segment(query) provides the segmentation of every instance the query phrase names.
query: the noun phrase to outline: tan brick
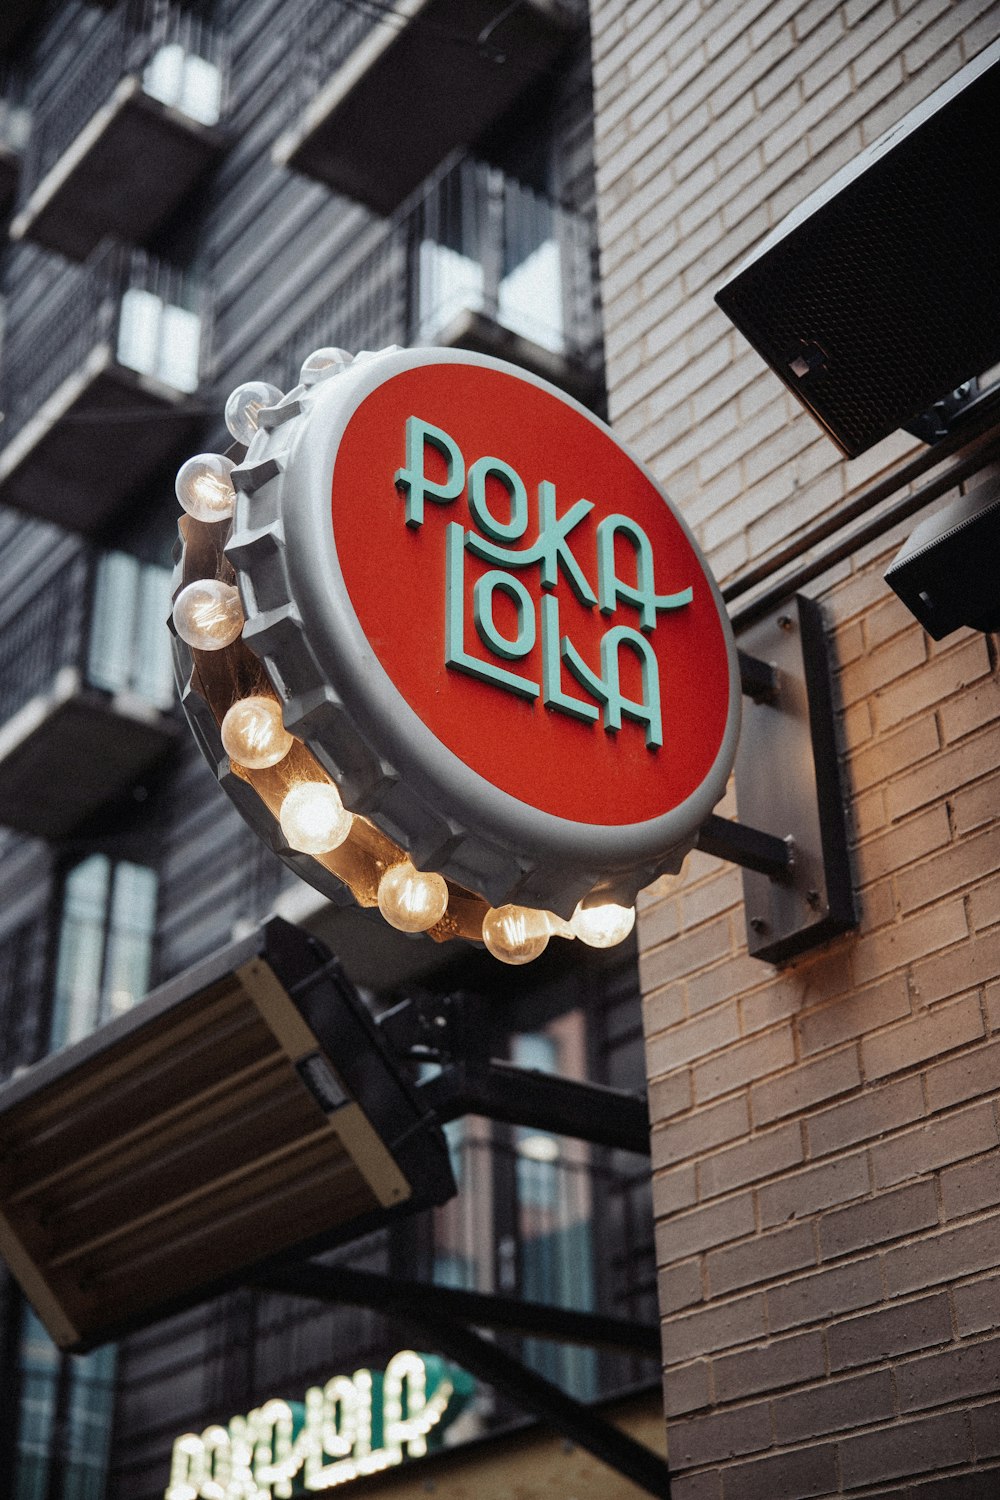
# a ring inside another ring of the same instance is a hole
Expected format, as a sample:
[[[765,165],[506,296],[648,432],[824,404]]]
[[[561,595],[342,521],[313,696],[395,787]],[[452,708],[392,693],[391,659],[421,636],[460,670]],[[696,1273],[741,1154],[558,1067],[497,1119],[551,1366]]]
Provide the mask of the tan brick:
[[[727,1003],[674,1027],[656,1042],[658,1056],[669,1058],[670,1067],[680,1066],[702,1058],[736,1040],[739,1034],[738,1012],[735,1003]]]
[[[896,887],[903,913],[911,911],[976,881],[1000,869],[1000,825],[976,837],[966,838],[946,849],[938,852],[932,858],[900,871],[896,878]]]
[[[657,1129],[655,1122],[652,1134],[652,1163],[655,1168],[688,1160],[745,1134],[749,1129],[749,1114],[746,1098],[741,1096],[724,1101],[709,1108],[695,1111],[682,1119],[675,1120]]]
[[[972,1041],[984,1034],[983,1018],[977,997],[973,995],[941,1008],[921,1013],[909,1021],[892,1026],[873,1037],[863,1039],[861,1045],[863,1066],[866,1077],[870,1079],[880,1078],[927,1060]]]
[[[929,1108],[933,1111],[944,1109],[977,1096],[1000,1091],[1000,1040],[967,1049],[960,1055],[927,1070],[925,1080]]]
[[[798,1015],[836,996],[843,996],[852,990],[849,953],[845,948],[840,948],[801,962],[755,993],[744,997],[741,1003],[741,1016],[744,1033],[749,1034],[793,1015]]]
[[[767,1228],[786,1222],[790,1219],[807,1217],[819,1211],[869,1194],[871,1187],[867,1156],[864,1152],[826,1162],[799,1172],[785,1175],[778,1181],[762,1187],[757,1191],[761,1226]]]
[[[988,734],[968,737],[953,749],[944,751],[929,761],[897,779],[885,789],[886,805],[890,818],[894,820],[940,799],[958,793],[981,776],[985,767],[993,765],[995,736]],[[994,801],[991,817],[995,817],[997,805]]]
[[[762,1338],[766,1331],[765,1319],[766,1307],[764,1294],[757,1293],[716,1304],[710,1304],[694,1312],[665,1320],[663,1326],[664,1359],[667,1364],[684,1363],[693,1358]]]
[[[740,1244],[710,1251],[705,1260],[712,1294],[716,1296],[762,1284],[816,1264],[816,1252],[811,1225],[794,1224],[765,1235],[759,1235]]]
[[[763,1080],[751,1088],[751,1109],[755,1123],[761,1125],[794,1114],[860,1086],[861,1076],[856,1047],[850,1046],[807,1063],[800,1063],[793,1069],[776,1078]]]
[[[938,1224],[937,1197],[933,1181],[926,1180],[891,1192],[881,1192],[863,1201],[824,1215],[819,1224],[819,1241],[822,1258],[827,1260],[888,1241],[909,1236]]]
[[[956,741],[988,724],[993,724],[1000,716],[1000,682],[994,677],[942,705],[939,712],[944,740],[947,744]]]
[[[755,1218],[753,1201],[751,1193],[741,1193],[683,1213],[679,1213],[657,1223],[655,1232],[658,1265],[670,1264],[703,1250],[743,1238],[755,1230]]]
[[[803,1017],[797,1025],[803,1055],[808,1056],[852,1039],[856,1039],[910,1013],[910,997],[903,975],[894,975],[870,987],[854,992]]]
[[[700,968],[726,955],[730,950],[730,923],[728,917],[722,917],[653,950],[640,952],[640,978],[644,991],[652,989]],[[639,943],[643,945],[644,937],[640,918]]]
[[[873,981],[896,968],[901,968],[954,943],[966,936],[968,931],[964,906],[961,901],[953,900],[917,917],[913,917],[859,939],[853,950],[852,963],[856,983],[862,985]]]
[[[917,714],[922,714],[971,683],[986,675],[991,669],[984,637],[975,636],[947,653],[925,664],[920,672],[911,678],[885,686],[875,697],[875,714],[878,727],[888,729]]]
[[[808,1118],[806,1129],[810,1157],[815,1158],[872,1139],[922,1118],[924,1114],[923,1094],[919,1077],[914,1076],[865,1090],[862,1094]]]
[[[994,775],[960,791],[952,799],[952,803],[956,834],[962,835],[1000,818],[1000,775]],[[982,757],[984,765],[989,763]]]
[[[790,1027],[785,1026],[731,1047],[693,1069],[695,1096],[701,1102],[747,1085],[754,1079],[787,1066],[794,1060],[794,1049]]]
[[[797,1165],[803,1160],[802,1133],[796,1122],[754,1136],[738,1145],[725,1149],[703,1159],[699,1167],[700,1196],[704,1199],[779,1173]]]
[[[978,1271],[995,1269],[1000,1220],[996,1214],[986,1218],[931,1236],[925,1236],[911,1244],[885,1251],[883,1259],[887,1287],[890,1297],[920,1290],[926,1286],[957,1280]]]
[[[696,1171],[693,1164],[685,1164],[672,1170],[654,1173],[652,1181],[654,1212],[658,1218],[684,1210],[696,1204],[698,1196]]]
[[[853,755],[851,761],[851,771],[854,784],[859,788],[877,785],[938,752],[940,745],[937,723],[932,715],[926,715],[906,725],[895,733],[879,735],[874,741]]]
[[[896,870],[900,870],[949,843],[951,836],[947,808],[941,804],[904,821],[883,833],[868,839],[858,847],[855,853],[855,860],[861,884],[865,885]]]
[[[973,929],[977,932],[994,925],[1000,920],[1000,874],[981,882],[969,895],[969,915]]]
[[[771,1330],[777,1332],[812,1323],[824,1323],[837,1314],[850,1312],[879,1303],[882,1299],[882,1285],[877,1256],[791,1279],[783,1286],[770,1289],[767,1293],[768,1321]]]
[[[990,981],[1000,975],[1000,932],[994,931],[976,937],[945,954],[937,955],[913,966],[911,983],[914,991],[925,1005],[975,985]]]

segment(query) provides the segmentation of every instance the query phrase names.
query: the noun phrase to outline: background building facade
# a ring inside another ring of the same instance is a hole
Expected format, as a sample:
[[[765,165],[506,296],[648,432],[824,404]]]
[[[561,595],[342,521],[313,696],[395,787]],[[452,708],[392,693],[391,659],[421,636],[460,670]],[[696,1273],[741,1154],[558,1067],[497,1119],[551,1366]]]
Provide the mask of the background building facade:
[[[377,81],[359,106],[398,129],[392,151],[376,172],[361,127],[326,136],[315,103],[361,51],[407,30],[380,5],[304,0],[126,0],[108,5],[9,6],[1,23],[3,186],[10,237],[2,257],[3,325],[0,449],[0,890],[0,1067],[5,1076],[89,1032],[165,980],[277,910],[322,927],[376,1008],[407,992],[487,994],[494,1019],[493,1050],[523,1064],[639,1089],[645,1076],[635,946],[589,960],[565,946],[515,985],[479,955],[393,937],[383,925],[333,913],[254,838],[223,797],[176,712],[165,625],[177,514],[172,474],[191,452],[229,446],[221,418],[227,392],[252,377],[291,387],[303,358],[319,345],[377,349],[392,343],[451,342],[522,360],[602,408],[603,380],[594,230],[589,31],[582,6],[541,7],[520,40],[504,6],[485,7],[470,35],[446,17],[413,23],[435,58],[411,83],[432,105],[429,124],[411,126],[421,102]],[[402,1340],[378,1315],[241,1290],[85,1358],[60,1356],[9,1278],[3,1280],[1,1317],[0,1492],[28,1500],[156,1497],[165,1493],[174,1439],[364,1366],[381,1370]],[[656,1296],[647,1162],[539,1133],[471,1119],[449,1127],[459,1199],[350,1250],[356,1264],[652,1321]],[[513,1339],[506,1346],[587,1401],[645,1387],[657,1429],[656,1363]],[[449,1440],[476,1440],[478,1473],[496,1469],[489,1440],[523,1415],[482,1386]],[[542,1494],[554,1456],[524,1438],[510,1460]],[[576,1482],[602,1495],[615,1478],[585,1461]]]
[[[935,645],[889,590],[881,575],[916,521],[873,538],[803,586],[825,609],[839,697],[843,779],[850,810],[859,930],[779,972],[747,957],[740,872],[696,854],[682,876],[647,892],[640,923],[669,1446],[675,1500],[887,1494],[955,1499],[994,1494],[1000,1442],[997,1217],[998,896],[997,657],[994,638],[963,629]],[[894,474],[920,446],[903,432],[847,462],[713,305],[712,293],[771,226],[1000,34],[1000,9],[981,3],[660,3],[596,0],[593,16],[598,203],[610,421],[655,470],[698,533],[721,583],[730,585],[879,479]],[[730,605],[737,631],[750,594],[738,592]]]

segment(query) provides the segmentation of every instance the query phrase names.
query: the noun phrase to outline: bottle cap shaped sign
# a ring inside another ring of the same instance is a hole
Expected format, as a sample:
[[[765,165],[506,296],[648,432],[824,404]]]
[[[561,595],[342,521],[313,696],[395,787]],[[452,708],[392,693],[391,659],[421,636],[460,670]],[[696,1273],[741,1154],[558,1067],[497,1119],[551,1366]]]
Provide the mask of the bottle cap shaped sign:
[[[484,909],[524,908],[522,926],[543,911],[550,931],[598,941],[599,910],[629,905],[642,885],[677,867],[725,790],[739,735],[740,690],[734,642],[721,596],[689,529],[652,476],[596,417],[558,389],[514,366],[460,350],[424,349],[358,355],[319,350],[303,366],[303,383],[286,396],[256,383],[233,394],[229,407],[256,420],[246,458],[219,480],[219,458],[203,454],[204,489],[236,487],[234,520],[211,507],[203,520],[180,490],[192,487],[192,459],[178,476],[185,542],[175,615],[187,707],[197,736],[238,805],[261,827],[258,803],[263,799],[271,842],[309,879],[328,890],[331,873],[357,895],[367,882],[344,868],[359,840],[375,863],[373,881],[404,863],[395,894],[359,895],[403,927],[408,903],[426,910],[432,935],[479,935]],[[290,808],[300,784],[326,786],[326,823],[347,829],[336,846],[313,850]],[[238,592],[241,627],[233,637],[232,596],[201,598],[208,587]],[[260,700],[259,745],[238,738],[257,712],[247,699]],[[188,595],[203,612],[193,627],[182,608]],[[210,617],[218,647],[195,628]]]

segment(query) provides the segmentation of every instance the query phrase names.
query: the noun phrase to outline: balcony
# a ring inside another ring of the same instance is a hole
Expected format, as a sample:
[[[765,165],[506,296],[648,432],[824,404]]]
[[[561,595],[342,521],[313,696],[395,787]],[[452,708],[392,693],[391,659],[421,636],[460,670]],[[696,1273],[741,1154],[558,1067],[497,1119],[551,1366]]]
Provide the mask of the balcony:
[[[512,6],[503,0],[398,0],[387,6],[340,6],[325,0],[308,0],[292,42],[294,64],[289,75],[298,80],[298,106],[292,126],[275,142],[274,161],[318,180],[382,214],[389,214],[455,149],[469,145],[550,67],[581,19],[582,6],[569,0],[524,0]]]
[[[168,711],[173,701],[168,631],[164,623],[169,612],[170,570],[142,563],[123,553],[92,554],[79,549],[39,586],[26,580],[24,601],[0,636],[0,702],[4,707],[0,732],[0,823],[20,832],[49,839],[63,838],[94,812],[125,793],[162,758],[175,740],[178,725]]]
[[[161,470],[184,447],[200,420],[189,398],[198,386],[200,351],[206,320],[201,296],[183,275],[140,252],[109,244],[101,247],[88,263],[59,277],[54,293],[13,326],[0,376],[0,503],[85,534],[97,533],[137,488]],[[17,312],[15,291],[10,312]]]
[[[593,236],[587,220],[488,165],[466,158],[441,169],[409,204],[397,227],[407,254],[409,298],[406,343],[462,348],[508,360],[556,383],[583,401],[592,401],[601,383],[602,355],[593,266]]]
[[[586,403],[594,404],[602,389],[603,354],[594,269],[596,254],[592,229],[586,217],[566,209],[488,165],[466,158],[445,164],[395,216],[379,245],[367,246],[359,264],[347,270],[338,288],[296,331],[265,372],[285,389],[296,381],[300,361],[309,350],[329,343],[349,349],[378,348],[392,343],[463,348],[509,360],[557,384]]]
[[[74,259],[84,260],[106,235],[141,245],[160,227],[221,152],[220,122],[225,71],[223,43],[218,33],[175,4],[144,0],[138,5],[120,4],[81,34],[81,49],[70,74],[36,111],[23,165],[20,207],[9,229],[13,239],[26,238]]]

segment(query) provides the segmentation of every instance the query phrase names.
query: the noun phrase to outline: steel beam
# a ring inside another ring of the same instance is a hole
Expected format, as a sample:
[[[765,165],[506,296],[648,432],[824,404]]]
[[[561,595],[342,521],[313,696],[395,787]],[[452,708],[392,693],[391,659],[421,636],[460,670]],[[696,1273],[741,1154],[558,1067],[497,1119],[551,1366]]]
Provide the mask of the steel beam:
[[[402,1323],[417,1343],[441,1353],[560,1432],[646,1492],[663,1500],[670,1500],[670,1471],[665,1460],[549,1381],[481,1335],[439,1310],[441,1305],[436,1299],[452,1289],[424,1287],[346,1268],[320,1266],[312,1263],[282,1272],[270,1272],[255,1284],[285,1294],[311,1296],[324,1301],[345,1301],[377,1309]]]

